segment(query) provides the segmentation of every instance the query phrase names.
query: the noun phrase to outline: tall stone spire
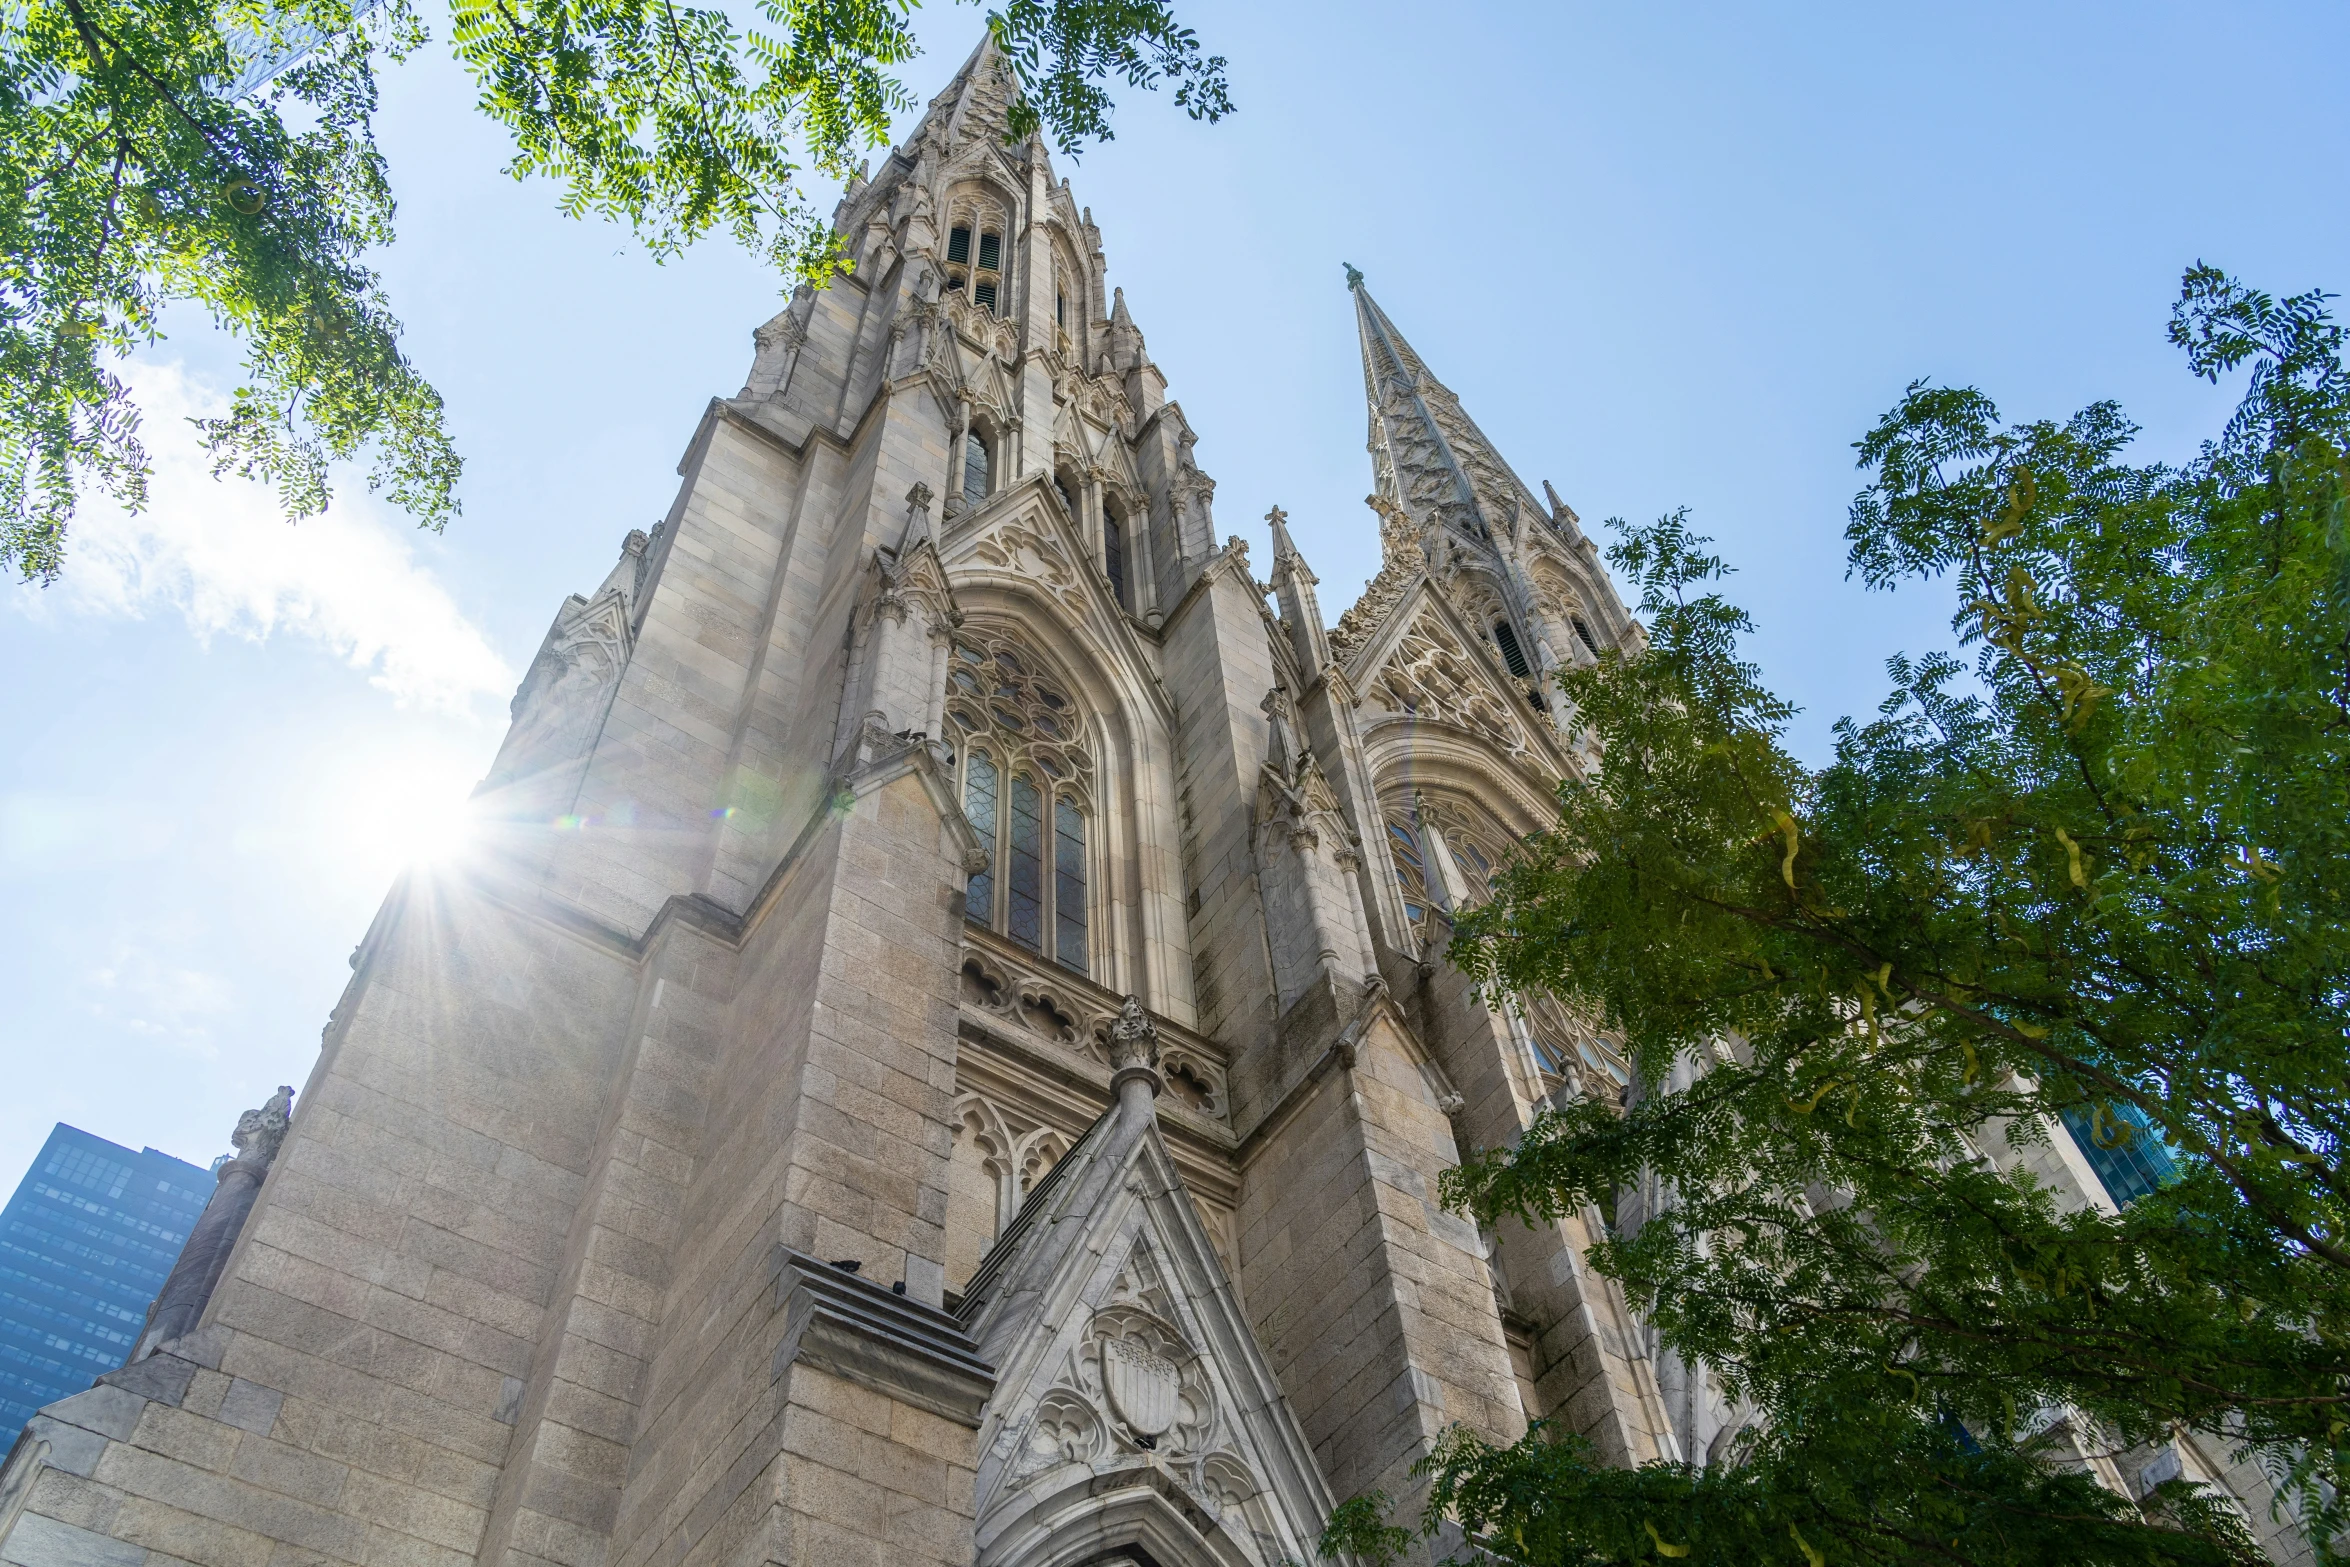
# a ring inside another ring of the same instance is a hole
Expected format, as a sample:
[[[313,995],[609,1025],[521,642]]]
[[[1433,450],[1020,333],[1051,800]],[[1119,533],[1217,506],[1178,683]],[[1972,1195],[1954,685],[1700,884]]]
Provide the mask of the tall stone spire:
[[[1348,267],[1348,280],[1355,298],[1369,418],[1369,441],[1378,496],[1399,506],[1423,529],[1441,524],[1457,547],[1514,538],[1527,519],[1544,517],[1547,512],[1461,408],[1458,397],[1436,379],[1364,286],[1361,272]]]
[[[1314,590],[1319,582],[1296,546],[1286,526],[1286,514],[1277,504],[1265,515],[1273,540],[1274,567],[1271,582],[1280,606],[1280,614],[1302,671],[1311,679],[1330,660],[1330,650]]]

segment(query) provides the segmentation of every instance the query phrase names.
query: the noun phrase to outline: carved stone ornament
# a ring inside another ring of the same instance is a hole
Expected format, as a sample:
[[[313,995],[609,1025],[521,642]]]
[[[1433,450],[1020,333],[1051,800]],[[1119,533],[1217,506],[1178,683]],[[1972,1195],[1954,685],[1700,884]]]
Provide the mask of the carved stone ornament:
[[[1136,1434],[1154,1440],[1171,1430],[1179,1409],[1181,1374],[1177,1364],[1134,1339],[1110,1338],[1102,1344],[1102,1371],[1105,1389],[1114,1412]]]
[[[1130,994],[1125,999],[1118,1014],[1106,1030],[1106,1056],[1114,1072],[1137,1068],[1156,1072],[1160,1057],[1157,1029],[1139,998]]]
[[[1511,710],[1478,672],[1476,662],[1453,632],[1436,615],[1422,609],[1370,683],[1370,694],[1379,697],[1391,711],[1445,724],[1490,739],[1513,757],[1526,757],[1531,746],[1526,732]]]
[[[240,1117],[231,1138],[238,1160],[266,1168],[271,1165],[290,1127],[290,1113],[294,1090],[290,1085],[281,1085],[274,1096],[258,1109],[245,1111]]]

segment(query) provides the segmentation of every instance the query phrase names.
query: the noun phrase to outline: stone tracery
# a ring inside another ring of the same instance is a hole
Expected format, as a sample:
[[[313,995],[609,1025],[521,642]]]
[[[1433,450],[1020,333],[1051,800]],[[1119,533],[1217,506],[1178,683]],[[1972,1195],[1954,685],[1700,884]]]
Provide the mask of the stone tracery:
[[[1494,741],[1513,757],[1527,757],[1532,745],[1526,729],[1499,698],[1465,646],[1435,613],[1423,608],[1370,682],[1369,690],[1391,709],[1428,721],[1444,723]]]
[[[972,875],[966,894],[969,917],[1003,930],[1017,942],[1080,974],[1093,971],[1090,948],[1091,818],[1095,768],[1085,718],[1067,683],[1051,672],[1043,656],[1009,632],[973,628],[954,640],[950,653],[946,709],[961,757],[962,795],[967,816],[988,857],[987,867]]]

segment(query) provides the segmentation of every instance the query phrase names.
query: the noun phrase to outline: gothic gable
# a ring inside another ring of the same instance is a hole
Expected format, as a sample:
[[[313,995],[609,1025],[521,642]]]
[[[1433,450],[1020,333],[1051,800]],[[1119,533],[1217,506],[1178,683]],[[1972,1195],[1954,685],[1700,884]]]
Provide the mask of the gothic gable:
[[[1079,542],[1066,511],[1047,477],[1038,473],[1013,484],[947,523],[939,554],[958,591],[967,584],[982,585],[1030,599],[1078,637],[1098,667],[1120,672],[1119,687],[1145,693],[1163,722],[1173,723],[1173,710],[1124,613],[1111,596],[1109,586]]]
[[[1390,723],[1440,727],[1488,745],[1524,768],[1555,778],[1567,770],[1548,722],[1530,706],[1521,684],[1510,679],[1428,576],[1420,574],[1398,595],[1385,619],[1352,654],[1345,667],[1346,681],[1366,713],[1365,734]]]
[[[1308,1559],[1331,1504],[1299,1430],[1160,1136],[1155,1118],[1134,1117],[1130,1106],[1111,1109],[1053,1172],[974,1279],[961,1313],[1000,1377],[981,1429],[976,1501],[980,1567],[1042,1567],[1076,1546],[1141,1545],[1161,1561],[1260,1567]]]

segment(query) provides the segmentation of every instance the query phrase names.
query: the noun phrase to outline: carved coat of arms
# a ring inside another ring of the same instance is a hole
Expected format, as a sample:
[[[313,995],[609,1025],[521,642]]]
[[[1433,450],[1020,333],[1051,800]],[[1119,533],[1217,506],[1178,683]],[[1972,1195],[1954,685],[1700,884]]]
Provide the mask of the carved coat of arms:
[[[1116,1414],[1138,1435],[1155,1439],[1172,1428],[1179,1409],[1180,1371],[1174,1362],[1132,1339],[1111,1339],[1103,1344],[1102,1371],[1105,1389]]]

